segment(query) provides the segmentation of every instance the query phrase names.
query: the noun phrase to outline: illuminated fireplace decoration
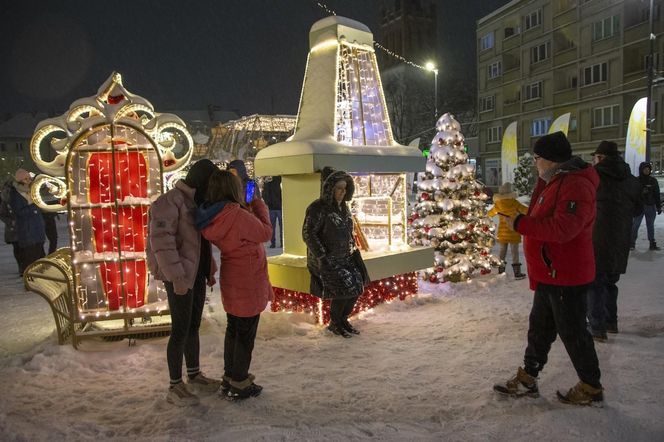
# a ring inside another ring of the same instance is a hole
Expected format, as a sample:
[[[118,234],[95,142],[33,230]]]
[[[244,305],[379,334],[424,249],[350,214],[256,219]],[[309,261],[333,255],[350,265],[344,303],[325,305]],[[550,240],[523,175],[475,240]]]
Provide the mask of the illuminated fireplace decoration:
[[[369,29],[361,23],[335,15],[319,21],[312,26],[309,37],[310,49],[294,135],[287,141],[267,147],[257,154],[255,164],[256,176],[282,175],[284,235],[283,239],[284,253],[268,259],[270,278],[275,290],[274,310],[305,311],[315,315],[320,322],[328,321],[328,305],[309,294],[309,276],[306,266],[306,246],[302,239],[301,231],[306,207],[320,196],[320,171],[326,166],[348,171],[354,178],[356,190],[350,207],[358,226],[356,240],[361,248],[372,282],[357,303],[357,311],[370,308],[380,302],[397,297],[402,298],[417,291],[417,282],[413,272],[430,266],[434,250],[427,247],[410,247],[406,241],[407,202],[406,173],[424,171],[425,161],[417,148],[399,145],[393,138],[373,45],[373,37]]]
[[[43,121],[38,125],[31,143],[31,153],[37,165],[45,174],[37,176],[32,191],[33,198],[42,209],[53,211],[66,211],[70,230],[71,264],[74,291],[73,296],[76,313],[80,320],[144,317],[169,313],[163,284],[150,276],[146,263],[148,213],[151,203],[163,192],[166,175],[174,173],[187,165],[193,150],[193,142],[183,122],[174,115],[156,113],[148,101],[127,91],[123,86],[120,74],[114,72],[94,96],[77,100],[63,116]],[[49,193],[53,198],[42,198]]]

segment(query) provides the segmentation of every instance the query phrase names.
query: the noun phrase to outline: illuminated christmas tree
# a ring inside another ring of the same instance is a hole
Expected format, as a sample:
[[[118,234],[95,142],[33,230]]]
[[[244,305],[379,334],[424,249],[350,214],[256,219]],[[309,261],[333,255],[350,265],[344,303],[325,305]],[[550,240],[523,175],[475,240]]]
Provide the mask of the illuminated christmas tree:
[[[536,182],[536,178],[533,161],[533,158],[528,152],[519,158],[518,164],[514,172],[514,186],[518,196],[530,195],[534,188]]]
[[[408,220],[411,243],[415,245],[431,246],[435,248],[434,266],[421,272],[422,278],[431,282],[457,282],[467,280],[476,271],[485,274],[491,272],[491,267],[499,265],[499,259],[489,253],[494,241],[495,224],[487,217],[486,202],[487,196],[483,190],[483,185],[475,179],[474,165],[468,164],[468,157],[465,151],[464,138],[460,130],[460,125],[451,114],[447,113],[440,118],[436,125],[437,132],[432,142],[426,167],[426,172],[420,175],[418,183],[418,202],[413,213]]]

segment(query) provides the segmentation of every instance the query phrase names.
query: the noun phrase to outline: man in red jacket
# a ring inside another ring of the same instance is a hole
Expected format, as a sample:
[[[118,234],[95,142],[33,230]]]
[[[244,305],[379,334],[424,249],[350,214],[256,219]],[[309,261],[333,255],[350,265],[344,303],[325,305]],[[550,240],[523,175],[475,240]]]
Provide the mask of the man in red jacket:
[[[537,376],[546,363],[551,346],[559,334],[580,380],[568,393],[557,391],[558,399],[565,403],[601,406],[603,401],[603,390],[600,380],[600,369],[592,338],[586,327],[586,296],[589,285],[595,278],[595,266],[592,237],[596,211],[596,194],[599,178],[595,169],[578,157],[572,157],[571,145],[561,131],[540,138],[534,145],[534,158],[539,177],[527,215],[520,215],[508,221],[515,231],[524,236],[524,247],[531,289],[535,290],[533,303],[529,319],[528,344],[525,352],[523,368],[519,367],[516,376],[504,383],[493,385],[497,393],[513,397],[538,397]]]

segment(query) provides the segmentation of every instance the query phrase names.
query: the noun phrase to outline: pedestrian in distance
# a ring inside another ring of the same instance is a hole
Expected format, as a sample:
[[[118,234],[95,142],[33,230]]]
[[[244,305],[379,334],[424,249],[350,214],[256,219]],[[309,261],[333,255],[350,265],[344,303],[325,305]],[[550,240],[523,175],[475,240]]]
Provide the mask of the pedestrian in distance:
[[[211,176],[205,203],[199,207],[197,215],[197,227],[205,238],[221,250],[220,279],[223,306],[226,312],[227,322],[224,343],[224,373],[222,381],[222,392],[229,400],[244,399],[259,395],[264,387],[254,383],[255,376],[249,372],[260,315],[274,296],[268,275],[265,249],[263,245],[272,235],[267,206],[259,197],[247,201],[240,180],[228,171],[217,171]]]
[[[360,333],[348,320],[354,308],[356,301],[370,281],[368,274],[360,253],[355,244],[353,233],[353,220],[346,202],[351,200],[354,192],[354,185],[352,177],[348,173],[325,167],[321,173],[322,187],[320,198],[310,204],[306,210],[302,233],[303,239],[307,246],[307,265],[310,275],[310,293],[321,298],[330,300],[330,323],[328,328],[333,334],[347,338]]]
[[[527,345],[524,357],[524,366],[518,368],[516,375],[505,382],[494,385],[494,391],[503,396],[518,397],[539,397],[537,378],[547,362],[552,343],[560,336],[580,381],[566,392],[557,391],[559,401],[570,404],[602,406],[603,400],[603,388],[600,382],[600,369],[592,338],[586,327],[586,298],[589,284],[594,280],[595,274],[592,234],[596,211],[596,194],[599,178],[595,169],[578,157],[573,157],[570,143],[561,131],[538,138],[534,146],[534,159],[539,177],[527,215],[505,218],[514,230],[524,236],[524,249],[528,270],[530,288],[534,291],[533,304],[530,312]]]
[[[177,181],[172,189],[158,197],[150,207],[147,254],[148,267],[155,278],[164,282],[171,316],[171,332],[167,348],[167,358],[170,380],[170,384],[166,398],[168,402],[181,406],[198,404],[199,399],[196,393],[212,393],[219,390],[222,381],[205,376],[201,371],[199,363],[200,357],[199,331],[205,300],[206,284],[211,287],[215,284],[216,263],[213,258],[209,241],[203,238],[195,226],[197,203],[203,204],[209,178],[218,168],[209,160],[203,159],[194,163],[183,180]],[[187,384],[183,384],[182,373],[183,356],[187,367]]]
[[[46,238],[44,222],[40,209],[34,203],[31,194],[31,188],[33,177],[26,169],[18,169],[15,174],[13,186],[10,190],[10,207],[16,218],[16,237],[18,249],[19,272],[21,277],[28,266],[37,260],[45,256],[44,249],[44,245]]]
[[[593,241],[596,269],[596,276],[588,291],[588,320],[591,333],[595,341],[606,342],[608,333],[618,333],[617,312],[618,282],[621,274],[626,272],[630,248],[632,221],[635,214],[642,212],[641,187],[637,178],[632,175],[629,166],[620,155],[616,142],[602,141],[593,153],[593,165],[599,176],[599,186],[597,190],[597,216],[593,229]]]
[[[13,250],[13,255],[20,274],[20,261],[18,241],[17,235],[16,216],[10,204],[12,192],[14,188],[14,177],[10,176],[3,184],[0,193],[0,219],[4,224],[4,237],[5,243],[11,245]]]
[[[278,231],[279,243],[283,248],[283,233],[282,210],[282,201],[281,176],[274,176],[272,177],[266,177],[263,189],[263,198],[269,209],[270,220],[272,227],[272,236],[270,242],[270,248],[276,248],[276,237]],[[277,230],[277,224],[278,223],[279,227]]]
[[[499,267],[499,274],[505,273],[507,249],[509,245],[511,251],[511,260],[515,279],[519,280],[523,279],[527,276],[521,272],[521,265],[519,257],[519,245],[521,242],[521,235],[513,230],[508,225],[504,216],[499,217],[499,223],[497,235],[497,241],[500,247],[499,252],[501,263]],[[528,207],[519,202],[516,198],[516,193],[512,191],[512,185],[509,181],[499,186],[499,192],[493,196],[494,206],[487,214],[490,218],[499,214],[514,217],[519,214],[523,214],[527,213]]]
[[[659,186],[657,180],[651,176],[652,166],[650,162],[642,162],[639,167],[639,181],[642,187],[642,193],[643,211],[633,219],[631,242],[631,249],[635,250],[636,241],[641,223],[645,216],[646,223],[647,237],[650,243],[649,250],[654,251],[661,250],[656,242],[654,234],[654,222],[657,214],[662,212]]]

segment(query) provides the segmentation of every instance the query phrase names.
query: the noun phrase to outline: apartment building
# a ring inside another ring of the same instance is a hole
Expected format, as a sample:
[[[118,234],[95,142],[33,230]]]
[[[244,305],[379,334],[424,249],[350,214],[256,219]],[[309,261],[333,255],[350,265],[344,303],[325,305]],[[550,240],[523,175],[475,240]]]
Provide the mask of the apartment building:
[[[601,139],[614,140],[624,149],[629,117],[636,100],[646,96],[648,55],[650,50],[649,0],[515,0],[477,21],[477,61],[480,165],[486,170],[499,164],[503,130],[514,121],[518,122],[518,155],[531,150],[536,139],[547,133],[552,122],[560,115],[570,112],[571,118],[568,136],[576,153],[587,159]],[[653,89],[653,117],[651,145],[651,157],[657,170],[663,170],[664,125],[661,108],[664,101],[664,21],[662,15],[664,0],[654,0],[654,13],[656,85]]]

